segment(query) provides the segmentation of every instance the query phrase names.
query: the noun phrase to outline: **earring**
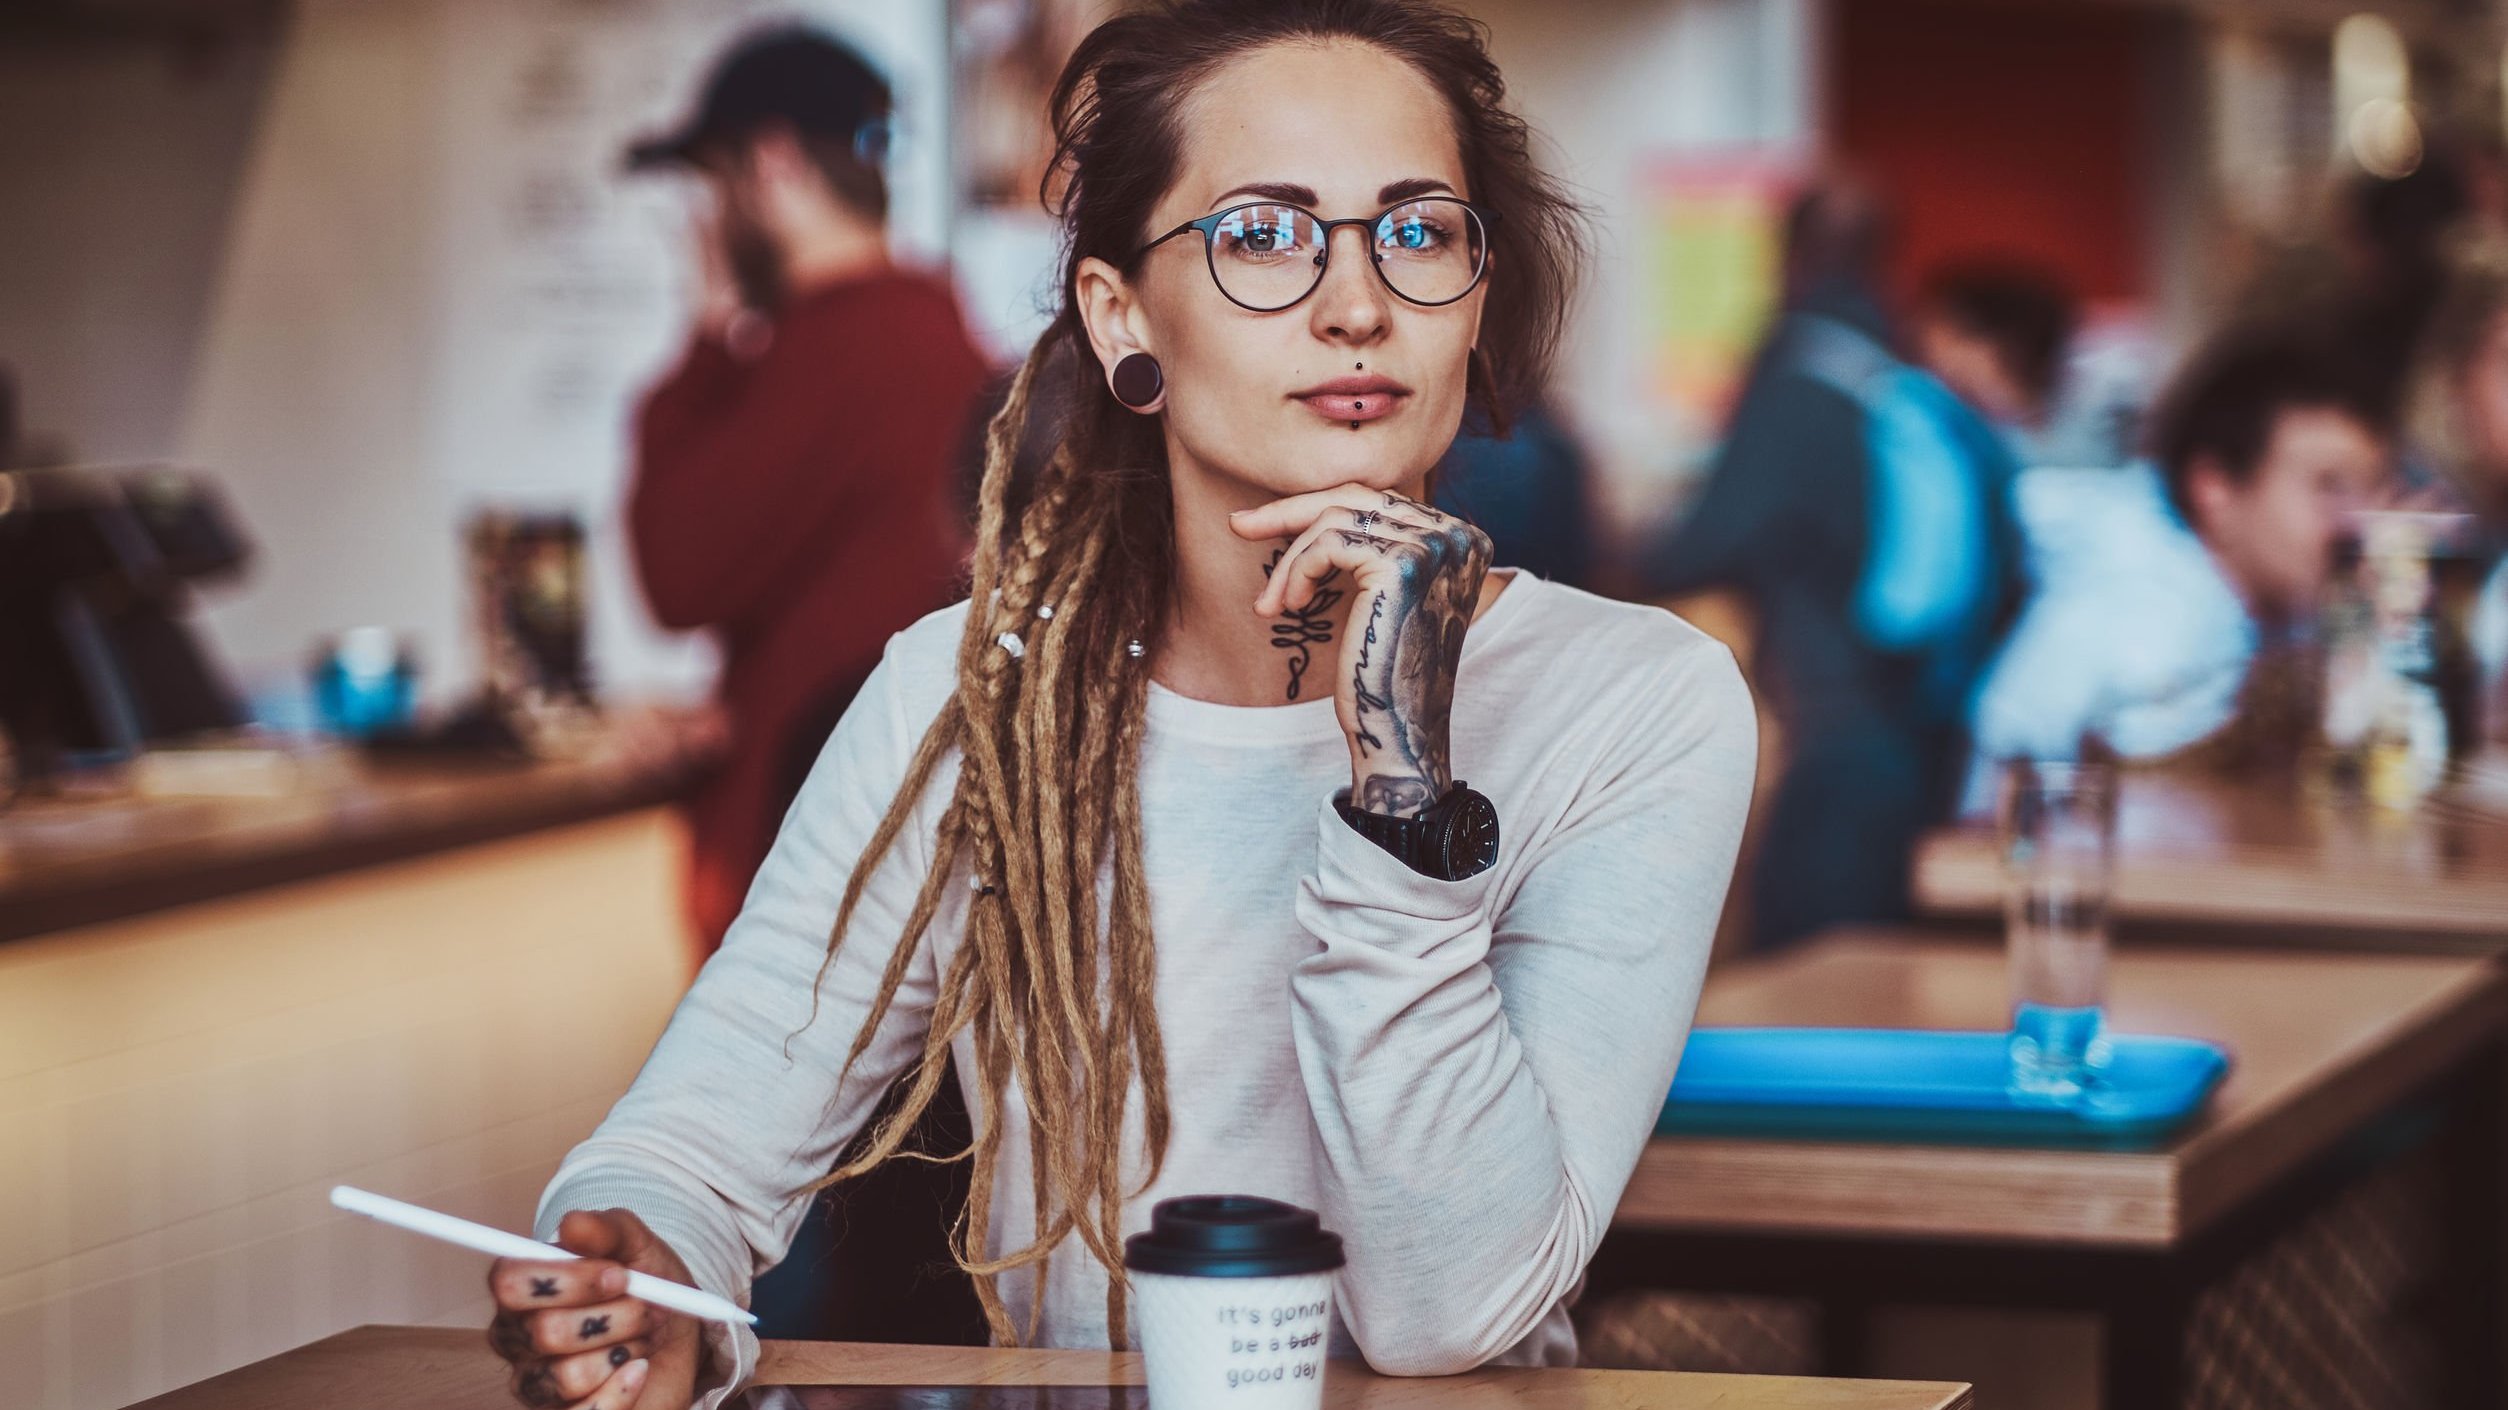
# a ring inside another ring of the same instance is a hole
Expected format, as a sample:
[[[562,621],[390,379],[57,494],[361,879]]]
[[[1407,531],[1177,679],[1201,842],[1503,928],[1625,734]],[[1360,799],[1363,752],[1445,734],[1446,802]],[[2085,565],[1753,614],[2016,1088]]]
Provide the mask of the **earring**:
[[[1163,371],[1155,357],[1143,352],[1135,352],[1121,358],[1112,370],[1110,381],[1112,391],[1117,400],[1134,411],[1145,411],[1159,402],[1164,390]]]

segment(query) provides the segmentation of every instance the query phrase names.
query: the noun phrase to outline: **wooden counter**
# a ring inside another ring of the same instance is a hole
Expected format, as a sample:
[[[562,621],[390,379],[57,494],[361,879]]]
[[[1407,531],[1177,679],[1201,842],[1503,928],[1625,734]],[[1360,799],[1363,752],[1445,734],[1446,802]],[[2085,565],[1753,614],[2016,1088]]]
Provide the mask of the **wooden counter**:
[[[1496,1368],[1439,1378],[1402,1379],[1377,1376],[1352,1363],[1335,1362],[1326,1377],[1324,1403],[1330,1410],[1744,1410],[1960,1410],[1972,1404],[1968,1387],[1953,1384],[1599,1370]],[[503,1364],[490,1354],[480,1330],[365,1326],[144,1403],[138,1410],[301,1410],[345,1404],[381,1410],[511,1410]],[[1037,1351],[766,1342],[758,1385],[941,1386],[1010,1385],[1140,1385],[1143,1373],[1138,1355],[1079,1351]]]
[[[0,1357],[9,1377],[0,1404],[100,1410],[146,1398],[367,1323],[485,1324],[485,1259],[334,1210],[325,1195],[338,1182],[374,1189],[498,1227],[524,1228],[560,1157],[594,1128],[638,1070],[682,993],[694,958],[679,897],[685,838],[671,811],[653,807],[0,944]]]
[[[519,761],[454,756],[375,761],[345,750],[314,757],[297,770],[304,782],[276,796],[26,799],[0,811],[0,941],[90,924],[638,809],[682,795],[718,748],[719,731],[704,714],[645,709],[617,713],[573,757]]]

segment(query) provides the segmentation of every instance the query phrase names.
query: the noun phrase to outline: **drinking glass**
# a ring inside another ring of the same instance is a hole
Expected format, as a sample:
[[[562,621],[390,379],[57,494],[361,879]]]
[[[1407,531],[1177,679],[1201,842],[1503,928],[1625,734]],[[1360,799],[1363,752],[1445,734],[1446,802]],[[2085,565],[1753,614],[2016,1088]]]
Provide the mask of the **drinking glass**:
[[[2109,947],[2109,906],[2115,847],[2116,783],[2114,768],[2103,763],[2020,760],[2004,766],[1999,811],[2004,868],[2008,966],[2013,1018],[2009,1047],[2013,1088],[2033,1096],[2071,1097],[2096,1081],[2109,1060],[2104,1015]]]

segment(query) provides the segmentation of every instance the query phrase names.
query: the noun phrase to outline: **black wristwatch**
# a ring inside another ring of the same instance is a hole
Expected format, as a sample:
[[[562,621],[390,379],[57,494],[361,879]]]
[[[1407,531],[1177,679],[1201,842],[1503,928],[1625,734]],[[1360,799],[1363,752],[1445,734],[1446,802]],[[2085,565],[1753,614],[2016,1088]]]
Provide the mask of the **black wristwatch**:
[[[1491,801],[1459,780],[1418,818],[1399,818],[1353,808],[1345,791],[1335,796],[1336,811],[1352,829],[1380,846],[1418,873],[1440,880],[1459,881],[1486,871],[1497,859],[1500,835],[1497,814]]]

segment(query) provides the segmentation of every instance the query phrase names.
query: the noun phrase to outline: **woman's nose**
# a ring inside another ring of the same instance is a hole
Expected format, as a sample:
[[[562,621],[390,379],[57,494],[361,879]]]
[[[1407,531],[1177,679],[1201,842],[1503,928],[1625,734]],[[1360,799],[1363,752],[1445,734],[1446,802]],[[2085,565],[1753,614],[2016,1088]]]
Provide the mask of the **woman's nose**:
[[[1367,228],[1348,226],[1328,232],[1325,274],[1312,299],[1311,319],[1317,336],[1334,342],[1367,343],[1382,335],[1390,315],[1390,296],[1373,266]],[[1336,249],[1329,242],[1347,234],[1351,242]]]

